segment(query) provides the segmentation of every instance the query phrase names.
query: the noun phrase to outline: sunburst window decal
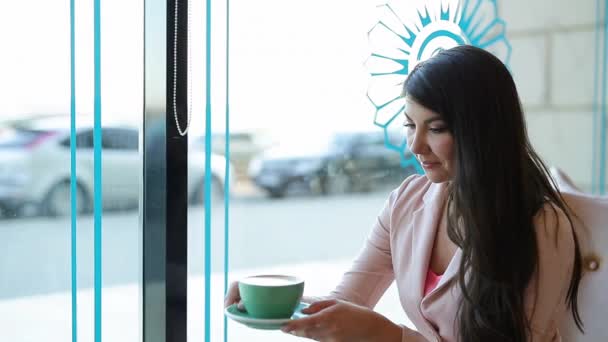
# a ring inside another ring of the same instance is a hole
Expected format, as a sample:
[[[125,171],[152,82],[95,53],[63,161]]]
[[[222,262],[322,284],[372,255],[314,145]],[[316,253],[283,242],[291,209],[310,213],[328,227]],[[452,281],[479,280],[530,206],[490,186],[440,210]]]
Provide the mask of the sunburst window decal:
[[[400,153],[402,167],[415,167],[418,172],[423,173],[414,156],[408,153],[404,134],[391,134],[402,127],[403,120],[399,116],[403,110],[403,101],[400,96],[404,80],[408,74],[418,63],[431,57],[440,51],[460,45],[473,45],[484,49],[492,53],[508,65],[512,48],[506,38],[506,25],[497,15],[496,0],[398,0],[378,6],[378,20],[368,33],[369,42],[371,53],[365,64],[371,76],[367,95],[374,108],[374,124],[384,130],[386,147]]]

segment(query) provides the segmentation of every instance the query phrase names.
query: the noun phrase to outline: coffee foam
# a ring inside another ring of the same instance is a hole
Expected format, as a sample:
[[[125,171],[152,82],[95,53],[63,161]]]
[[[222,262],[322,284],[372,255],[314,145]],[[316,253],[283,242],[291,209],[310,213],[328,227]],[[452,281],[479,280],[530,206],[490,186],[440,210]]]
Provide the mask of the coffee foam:
[[[293,285],[303,282],[300,279],[292,276],[276,275],[260,275],[258,276],[253,276],[245,278],[240,281],[241,283],[249,285],[266,286],[282,286]]]

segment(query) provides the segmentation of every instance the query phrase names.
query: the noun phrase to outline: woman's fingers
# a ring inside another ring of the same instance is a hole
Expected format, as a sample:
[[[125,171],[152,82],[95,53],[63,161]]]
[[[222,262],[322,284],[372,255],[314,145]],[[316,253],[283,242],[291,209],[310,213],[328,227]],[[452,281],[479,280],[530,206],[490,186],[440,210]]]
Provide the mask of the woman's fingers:
[[[232,282],[226,295],[225,298],[224,306],[227,307],[235,303],[240,301],[240,296],[238,288],[238,282]]]
[[[311,328],[316,328],[320,326],[321,321],[319,315],[312,315],[307,317],[293,320],[286,324],[280,329],[284,332],[289,333],[293,333],[301,337],[312,337],[310,336],[300,336],[303,332],[307,332],[311,330]]]
[[[307,314],[313,314],[318,312],[324,309],[334,305],[338,303],[338,301],[334,299],[331,299],[327,300],[323,300],[314,302],[304,309],[302,309],[302,313]]]
[[[244,304],[240,299],[237,304],[237,310],[241,311],[242,312],[246,312],[246,310]]]
[[[304,313],[310,314],[310,316],[293,320],[284,325],[281,329],[284,332],[291,333],[298,336],[316,339],[321,336],[324,330],[325,320],[329,317],[330,311],[322,311],[339,303],[339,301],[334,299],[330,300],[324,300],[312,303],[310,306],[302,311]]]

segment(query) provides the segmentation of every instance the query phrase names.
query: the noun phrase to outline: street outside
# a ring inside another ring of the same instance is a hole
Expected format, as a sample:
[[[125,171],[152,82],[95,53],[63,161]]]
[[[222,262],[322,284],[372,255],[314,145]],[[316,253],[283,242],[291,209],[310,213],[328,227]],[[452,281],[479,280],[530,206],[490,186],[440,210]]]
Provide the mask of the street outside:
[[[389,192],[383,190],[364,194],[348,194],[324,197],[298,196],[277,200],[269,199],[258,193],[236,196],[230,202],[229,231],[229,279],[234,280],[246,275],[261,273],[288,273],[306,278],[306,295],[322,295],[331,290],[360,248]],[[2,340],[21,342],[32,341],[68,341],[71,335],[70,218],[25,218],[5,220],[0,225],[0,308],[0,336]],[[104,340],[115,342],[139,341],[141,314],[141,236],[137,211],[103,213],[103,324]],[[204,335],[204,208],[199,206],[189,209],[189,337],[197,340]],[[93,341],[93,216],[83,216],[78,219],[78,341]],[[211,318],[213,341],[223,339],[222,303],[224,275],[224,208],[221,203],[212,207],[212,243]],[[257,331],[232,322],[228,330],[231,341],[284,341],[295,338],[277,332]],[[410,324],[401,310],[396,291],[393,285],[376,309],[399,323]]]

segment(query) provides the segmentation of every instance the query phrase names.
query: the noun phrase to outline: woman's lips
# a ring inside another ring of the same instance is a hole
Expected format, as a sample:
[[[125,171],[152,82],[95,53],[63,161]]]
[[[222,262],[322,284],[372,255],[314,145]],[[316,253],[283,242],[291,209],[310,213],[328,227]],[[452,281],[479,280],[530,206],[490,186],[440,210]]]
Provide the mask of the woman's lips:
[[[424,169],[431,169],[436,167],[440,165],[440,163],[436,162],[423,162],[421,163]]]

